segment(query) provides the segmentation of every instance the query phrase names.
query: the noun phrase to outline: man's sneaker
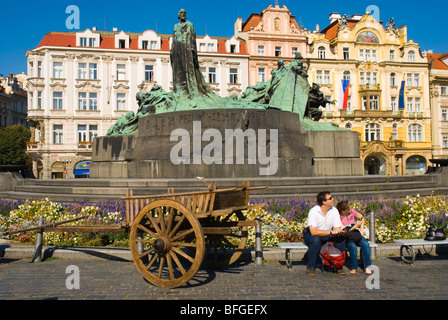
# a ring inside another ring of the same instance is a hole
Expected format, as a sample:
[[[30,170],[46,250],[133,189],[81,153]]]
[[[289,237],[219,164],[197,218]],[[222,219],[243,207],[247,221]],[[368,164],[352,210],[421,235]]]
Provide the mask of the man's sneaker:
[[[314,269],[311,269],[307,268],[306,270],[306,274],[309,276],[315,276],[315,274],[316,274]]]

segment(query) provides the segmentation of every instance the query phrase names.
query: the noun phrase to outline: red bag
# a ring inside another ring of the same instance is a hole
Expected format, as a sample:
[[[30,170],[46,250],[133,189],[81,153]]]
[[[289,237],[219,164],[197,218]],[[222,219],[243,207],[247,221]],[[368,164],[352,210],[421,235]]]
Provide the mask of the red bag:
[[[323,245],[321,249],[320,254],[323,260],[324,265],[330,267],[335,271],[343,267],[346,257],[346,251],[342,252],[334,246],[333,242],[329,241]]]

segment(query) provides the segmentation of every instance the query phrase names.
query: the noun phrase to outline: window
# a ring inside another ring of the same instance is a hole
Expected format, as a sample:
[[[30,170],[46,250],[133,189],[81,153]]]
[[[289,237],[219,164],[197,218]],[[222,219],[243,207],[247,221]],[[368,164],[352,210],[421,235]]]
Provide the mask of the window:
[[[258,46],[258,55],[260,56],[264,56],[265,54],[265,47],[263,46]]]
[[[420,75],[418,74],[414,74],[414,86],[416,87],[420,87]]]
[[[122,49],[126,48],[126,40],[119,40],[119,48]]]
[[[53,78],[58,79],[64,78],[63,77],[63,63],[61,62],[53,62]]]
[[[366,125],[365,134],[365,139],[368,143],[370,141],[375,141],[380,140],[381,134],[381,129],[380,125],[373,123]]]
[[[53,125],[53,144],[63,144],[63,125]]]
[[[322,46],[318,48],[318,58],[321,59],[325,59],[325,47]]]
[[[398,140],[398,126],[397,124],[393,124],[392,131],[392,140]]]
[[[282,55],[282,48],[280,46],[276,46],[275,49],[275,57],[281,57]]]
[[[37,66],[37,77],[40,78],[42,77],[42,62],[40,61],[38,61]]]
[[[446,149],[447,147],[448,149],[448,136],[443,136],[442,139],[442,147]]]
[[[208,82],[211,83],[216,83],[216,68],[209,67],[208,70]]]
[[[78,66],[78,79],[87,79],[87,64],[85,63],[79,63]]]
[[[392,111],[397,111],[398,109],[397,101],[397,97],[391,97],[391,105]]]
[[[53,110],[62,110],[63,108],[63,93],[61,92],[53,92]]]
[[[408,138],[409,142],[423,142],[423,133],[422,126],[418,124],[413,124],[409,126]]]
[[[78,142],[86,142],[87,140],[87,126],[85,125],[78,125]]]
[[[83,47],[95,47],[96,39],[94,38],[89,38],[81,37],[80,40],[80,46]]]
[[[83,47],[87,47],[87,38],[82,37],[81,39],[80,37],[80,46]]]
[[[215,51],[214,46],[214,44],[213,43],[209,43],[207,47],[208,47],[208,52],[214,52]]]
[[[415,98],[415,112],[421,112],[421,98],[417,97],[419,98]]]
[[[89,47],[95,47],[96,41],[96,39],[94,38],[89,38]]]
[[[90,93],[89,96],[89,110],[97,110],[98,101],[97,97],[97,93]]]
[[[200,51],[202,52],[206,52],[206,44],[204,43],[200,43]]]
[[[29,92],[28,95],[29,99],[29,103],[28,108],[30,110],[32,110],[34,106],[34,96],[33,92]]]
[[[78,109],[81,110],[87,110],[87,93],[81,92],[78,95]]]
[[[349,48],[343,48],[343,59],[345,60],[349,60],[350,58],[349,52]]]
[[[391,61],[395,61],[395,50],[390,50],[390,58],[389,56],[390,60]]]
[[[378,81],[377,72],[360,72],[360,84],[363,85],[368,85],[372,84],[373,85],[377,85],[378,83]]]
[[[349,80],[350,82],[350,71],[345,71],[343,74],[343,79],[345,80]]]
[[[238,69],[236,68],[230,68],[230,76],[229,83],[232,84],[237,84],[238,82]]]
[[[94,80],[98,79],[97,78],[97,64],[95,63],[90,63],[89,66],[89,79]]]
[[[142,42],[142,49],[147,50],[148,48],[148,42],[149,41],[145,40],[143,41]]]
[[[408,62],[415,62],[415,52],[413,51],[409,51],[408,54]]]
[[[117,65],[117,80],[126,80],[126,66],[124,64],[121,64]]]
[[[407,111],[409,112],[413,112],[414,110],[414,99],[409,97],[407,99]]]
[[[265,82],[265,68],[259,68],[258,71],[258,82]]]
[[[379,110],[379,106],[378,97],[377,95],[371,95],[370,98],[370,110]]]
[[[97,136],[98,138],[98,126],[96,125],[88,125],[90,126],[84,125],[78,125],[78,142],[92,142]]]
[[[150,49],[153,50],[157,50],[158,48],[158,42],[156,41],[150,41]]]
[[[93,142],[93,140],[97,137],[98,137],[99,133],[98,135],[98,125],[90,125],[89,128],[89,141],[92,142]]]
[[[319,71],[316,71],[316,83],[318,84],[322,84],[323,82],[323,72],[321,70],[317,70]]]
[[[416,73],[416,74],[415,74],[410,73],[406,74],[406,86],[411,87],[420,87],[420,74]]]
[[[390,86],[396,86],[396,75],[395,73],[391,73],[390,76]]]
[[[151,65],[146,65],[145,68],[145,81],[154,81],[154,75],[153,66]]]
[[[291,54],[292,52],[292,57],[296,57],[295,56],[298,51],[298,48],[296,47],[292,47],[292,51]]]
[[[38,91],[37,94],[37,109],[40,110],[42,109],[42,91]]]
[[[126,110],[126,94],[124,93],[117,93],[117,110]]]
[[[442,114],[442,119],[440,120],[444,121],[448,121],[448,109],[443,109],[441,110]]]
[[[324,71],[324,84],[331,84],[331,80],[330,71]]]
[[[441,86],[440,89],[440,94],[443,95],[448,95],[448,89],[447,89],[448,87],[444,86]]]

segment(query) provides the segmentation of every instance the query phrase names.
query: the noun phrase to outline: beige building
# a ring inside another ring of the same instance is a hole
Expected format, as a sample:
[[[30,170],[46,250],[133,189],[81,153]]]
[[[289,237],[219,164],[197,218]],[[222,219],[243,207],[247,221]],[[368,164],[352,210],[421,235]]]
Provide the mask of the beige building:
[[[172,74],[170,60],[171,35],[156,34],[152,29],[141,33],[112,32],[98,31],[94,28],[79,32],[54,32],[47,34],[36,48],[27,52],[29,77],[27,88],[29,93],[28,104],[28,119],[31,125],[32,137],[27,150],[33,159],[35,176],[42,179],[58,178],[88,177],[92,142],[96,136],[104,136],[120,116],[125,115],[130,111],[136,112],[138,108],[136,97],[137,92],[146,92],[155,86],[162,86],[165,91],[172,91]],[[222,96],[239,95],[248,87],[248,56],[245,43],[236,38],[219,38],[206,36],[197,38],[197,45],[200,66],[206,80],[214,91]]]
[[[329,100],[337,100],[336,104],[326,104],[323,121],[334,122],[341,126],[359,132],[361,144],[361,155],[364,162],[365,174],[405,175],[426,173],[432,154],[431,118],[428,62],[417,43],[408,39],[406,26],[396,27],[393,19],[386,23],[375,20],[370,14],[347,17],[334,12],[330,16],[330,24],[321,31],[317,30],[309,33],[309,80],[320,85],[321,89]],[[348,80],[348,94],[344,100],[343,80]],[[341,108],[344,101],[346,102],[346,110]]]
[[[432,125],[433,147],[434,145],[433,156],[434,159],[448,159],[448,53],[443,54],[428,54],[428,60],[430,67],[430,87],[432,116]]]

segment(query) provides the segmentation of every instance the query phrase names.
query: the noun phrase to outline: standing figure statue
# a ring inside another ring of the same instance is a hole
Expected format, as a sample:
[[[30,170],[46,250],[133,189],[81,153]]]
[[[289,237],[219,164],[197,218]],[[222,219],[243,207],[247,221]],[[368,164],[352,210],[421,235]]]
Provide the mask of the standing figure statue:
[[[200,96],[207,96],[211,97],[215,95],[213,91],[208,87],[199,68],[199,64],[197,54],[196,33],[192,23],[186,20],[187,18],[187,14],[185,10],[181,9],[178,15],[180,22],[175,25],[174,29],[171,56],[171,63],[173,71],[173,90],[176,95],[192,99],[192,98]]]

